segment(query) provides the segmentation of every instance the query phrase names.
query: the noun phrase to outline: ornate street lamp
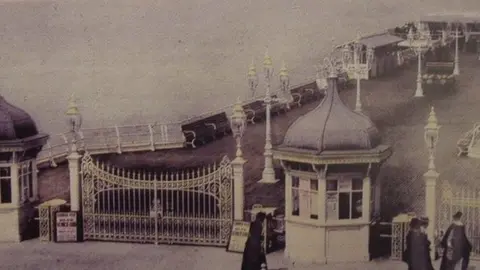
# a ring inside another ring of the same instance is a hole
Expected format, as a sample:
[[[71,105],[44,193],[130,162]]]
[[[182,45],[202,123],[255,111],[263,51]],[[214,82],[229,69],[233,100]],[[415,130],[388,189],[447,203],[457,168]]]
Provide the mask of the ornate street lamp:
[[[235,138],[236,142],[236,157],[242,157],[241,142],[242,137],[243,137],[246,127],[246,115],[243,108],[243,107],[239,97],[233,108],[233,111],[230,120],[233,136]]]
[[[459,44],[458,40],[460,36],[459,37],[458,27],[459,29],[458,23],[455,27],[455,37],[454,35],[455,41],[455,51],[454,66],[453,75],[458,75],[460,74],[459,65]]]
[[[374,58],[374,50],[371,48],[367,48],[365,56],[365,62],[362,64],[361,57],[363,50],[363,44],[359,42],[361,38],[359,35],[352,45],[345,45],[342,50],[342,61],[344,69],[354,74],[356,79],[356,99],[355,112],[362,112],[361,94],[360,79],[368,79],[368,73],[371,68],[372,63]],[[353,64],[350,64],[352,57],[353,53]]]
[[[77,138],[77,134],[79,131],[81,127],[82,123],[82,117],[75,101],[75,98],[73,94],[72,95],[69,102],[69,106],[66,113],[67,118],[66,116],[67,123],[73,136],[72,147],[71,151],[76,153],[77,149],[76,144]]]
[[[287,109],[290,109],[290,104],[293,100],[293,98],[289,90],[289,83],[290,85],[288,70],[287,70],[285,62],[283,62],[282,67],[279,73],[279,77],[283,102],[286,103]]]
[[[255,95],[256,88],[258,85],[258,77],[255,66],[253,60],[249,68],[249,70],[247,74],[248,84],[252,94],[252,99]]]
[[[422,83],[422,64],[421,62],[423,54],[428,51],[432,44],[430,32],[426,26],[422,27],[423,25],[419,22],[418,24],[416,33],[413,32],[413,27],[409,29],[409,31],[407,35],[407,39],[409,43],[409,45],[414,51],[418,58],[417,84],[417,85],[414,97],[424,97]]]
[[[265,158],[265,165],[260,182],[265,183],[276,183],[275,174],[273,167],[273,158],[271,138],[272,138],[271,123],[271,110],[272,102],[285,102],[285,98],[272,98],[270,90],[271,83],[271,79],[274,73],[274,70],[271,57],[268,54],[268,50],[267,50],[264,57],[263,65],[263,69],[266,85],[266,91],[265,96],[263,100],[265,104],[266,108],[266,135],[265,150],[264,154]],[[280,72],[280,82],[282,87],[282,91],[288,92],[289,80],[288,73],[285,65]],[[255,87],[251,88],[254,97],[255,95],[256,85],[253,74],[249,72],[248,80],[250,85]],[[253,63],[249,70],[255,70]]]

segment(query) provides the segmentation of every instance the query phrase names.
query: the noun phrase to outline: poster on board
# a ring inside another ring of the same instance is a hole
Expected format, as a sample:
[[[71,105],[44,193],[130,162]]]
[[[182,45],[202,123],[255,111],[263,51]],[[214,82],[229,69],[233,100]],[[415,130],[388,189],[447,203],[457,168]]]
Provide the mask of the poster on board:
[[[231,232],[228,243],[227,247],[227,251],[230,252],[243,253],[247,239],[249,234],[250,226],[250,222],[234,220],[232,226]]]
[[[74,211],[70,212],[57,212],[55,218],[55,223],[56,227],[55,234],[55,242],[79,242],[79,233],[78,213]]]
[[[327,213],[327,219],[331,219],[334,220],[338,219],[338,201],[337,194],[327,194],[326,203]]]

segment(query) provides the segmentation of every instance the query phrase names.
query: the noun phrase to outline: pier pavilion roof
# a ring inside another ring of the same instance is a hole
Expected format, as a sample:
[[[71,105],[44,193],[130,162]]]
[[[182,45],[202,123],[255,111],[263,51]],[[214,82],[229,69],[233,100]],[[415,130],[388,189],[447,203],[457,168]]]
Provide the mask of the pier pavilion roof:
[[[29,114],[23,110],[7,102],[3,96],[0,96],[0,141],[11,140],[15,140],[22,139],[33,136],[38,135],[38,131],[35,123]]]

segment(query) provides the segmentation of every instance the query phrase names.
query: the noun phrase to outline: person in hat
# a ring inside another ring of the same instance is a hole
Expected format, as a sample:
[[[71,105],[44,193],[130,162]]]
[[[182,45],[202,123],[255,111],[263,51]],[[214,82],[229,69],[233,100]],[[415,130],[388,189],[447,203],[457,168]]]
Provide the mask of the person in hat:
[[[264,212],[260,212],[256,214],[255,221],[253,221],[250,226],[249,235],[246,242],[245,247],[243,254],[241,270],[261,270],[263,266],[261,265],[267,265],[266,258],[266,252],[263,247],[262,235],[263,231],[264,222],[266,218],[266,214]]]
[[[410,222],[410,229],[406,237],[406,250],[404,251],[402,260],[407,263],[409,270],[432,270],[434,269],[432,265],[431,260],[429,253],[429,242],[425,234],[422,230],[421,226],[425,223],[417,218],[413,218]]]
[[[429,255],[431,251],[432,245],[431,241],[428,239],[427,230],[427,229],[429,225],[429,218],[427,217],[420,217],[420,228],[425,237],[425,240],[427,244]],[[432,259],[430,255],[429,257],[428,255],[429,264],[432,265]]]
[[[464,270],[468,269],[469,260],[469,256],[472,249],[472,245],[467,238],[464,224],[461,222],[462,214],[461,212],[457,212],[453,217],[453,221],[445,233],[441,242],[441,246],[444,248],[443,257],[441,263],[440,270],[455,270],[459,269]]]

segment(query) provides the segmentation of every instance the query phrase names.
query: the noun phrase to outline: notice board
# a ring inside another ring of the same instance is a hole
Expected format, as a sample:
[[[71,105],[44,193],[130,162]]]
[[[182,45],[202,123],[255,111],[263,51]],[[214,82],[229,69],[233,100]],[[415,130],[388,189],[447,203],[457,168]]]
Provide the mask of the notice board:
[[[250,226],[250,222],[240,221],[234,220],[232,226],[230,237],[228,243],[227,250],[228,252],[232,252],[243,253],[244,251],[245,245],[249,234]]]
[[[74,211],[69,212],[56,212],[55,223],[56,225],[55,242],[79,242],[79,232],[78,213]]]

